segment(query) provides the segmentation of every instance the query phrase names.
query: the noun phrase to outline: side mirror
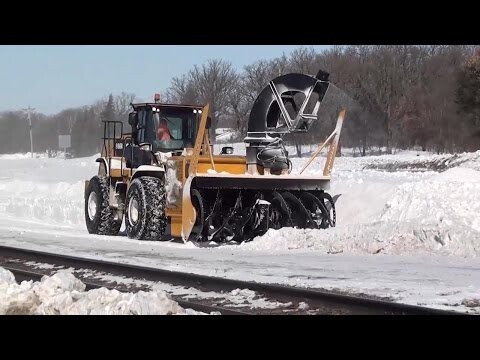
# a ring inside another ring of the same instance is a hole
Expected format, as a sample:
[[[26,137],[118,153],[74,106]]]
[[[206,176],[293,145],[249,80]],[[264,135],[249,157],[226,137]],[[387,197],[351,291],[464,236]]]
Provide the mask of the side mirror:
[[[229,155],[233,154],[234,149],[232,148],[234,147],[223,147],[221,151],[220,155],[224,155],[228,154]]]
[[[134,112],[130,113],[129,112],[129,116],[128,123],[133,127],[131,128],[136,128],[138,123],[138,113]]]

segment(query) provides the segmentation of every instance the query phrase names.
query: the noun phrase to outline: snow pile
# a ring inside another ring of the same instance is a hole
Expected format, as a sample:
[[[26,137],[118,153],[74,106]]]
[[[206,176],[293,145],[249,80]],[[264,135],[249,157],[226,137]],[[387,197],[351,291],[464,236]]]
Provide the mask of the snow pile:
[[[182,183],[178,180],[177,173],[177,166],[176,162],[172,161],[167,161],[165,168],[166,168],[166,186],[165,188],[167,196],[167,203],[170,205],[181,205],[181,200],[182,196],[181,195]]]
[[[480,171],[480,150],[475,152],[456,154],[445,154],[437,155],[426,152],[416,151],[401,151],[395,154],[375,156],[356,157],[348,156],[344,156],[342,150],[342,156],[336,159],[333,172],[344,171],[352,171],[377,170],[393,172],[397,171],[408,172],[424,172],[429,171],[434,172],[438,172],[457,167],[469,168]],[[306,173],[317,174],[321,174],[325,160],[326,153],[322,152],[308,169]],[[303,166],[307,162],[308,156],[300,158],[293,158],[294,168],[294,172]]]
[[[383,213],[379,216],[379,220],[388,221],[415,221],[421,224],[434,223],[442,223],[448,226],[464,225],[480,231],[480,172],[471,169],[455,168],[446,171],[428,180],[413,183],[409,182],[399,186],[395,195],[385,206]]]
[[[103,288],[85,291],[85,285],[70,272],[64,269],[51,276],[44,276],[40,282],[25,281],[20,284],[15,283],[13,274],[0,267],[0,314],[10,314],[81,315],[153,315],[186,314],[187,312],[167,296],[165,292],[159,291],[131,293],[122,293],[116,290],[110,290]]]
[[[96,156],[86,158],[69,160],[61,159],[34,159],[16,156],[8,156],[2,155],[0,159],[0,167],[2,171],[0,178],[0,213],[17,219],[40,220],[47,223],[59,224],[84,228],[84,181],[95,175],[98,169],[98,165],[95,161]]]
[[[274,251],[313,250],[328,253],[361,253],[376,254],[381,253],[396,254],[428,252],[469,257],[480,256],[480,172],[466,168],[453,168],[439,174],[429,175],[419,175],[406,182],[395,184],[391,178],[400,178],[399,174],[382,174],[377,172],[377,180],[364,181],[353,176],[340,176],[340,185],[342,196],[337,203],[337,227],[325,230],[283,228],[279,230],[270,230],[250,243],[241,244],[241,248],[248,250]]]
[[[47,152],[40,153],[36,152],[33,153],[33,158],[31,152],[23,153],[4,154],[0,154],[0,160],[5,159],[11,160],[22,159],[30,159],[34,158],[35,159],[56,158],[61,158],[65,159],[65,153],[62,151],[58,151],[53,153],[48,154]]]
[[[242,136],[240,135],[238,129],[232,128],[217,128],[215,131],[216,138],[216,142],[221,143],[219,142],[224,142],[233,141],[231,140]]]
[[[480,171],[480,150],[472,153],[466,153],[460,154],[459,158],[461,162],[459,166],[466,168],[470,168],[475,170]],[[451,165],[457,165],[457,161],[453,161]]]
[[[20,153],[17,153],[13,154],[0,154],[0,159],[9,160],[22,159],[31,158],[31,153],[24,153],[26,154]]]
[[[363,158],[369,162],[365,165],[365,169],[373,169],[390,171],[407,170],[426,171],[430,170],[435,171],[444,171],[458,166],[480,170],[480,149],[479,151],[471,153],[434,155],[432,156],[425,155],[419,156],[411,156],[414,154],[394,155],[389,155],[376,157]]]
[[[42,220],[64,224],[79,225],[84,225],[84,201],[83,197],[84,189],[84,182],[79,181],[73,184],[62,182],[52,184],[20,181],[15,180],[7,182],[0,182],[0,213],[5,213],[20,218],[25,218]]]
[[[15,278],[13,274],[9,271],[5,269],[0,267],[0,286],[4,285],[4,284],[8,286],[8,285],[15,284]]]
[[[293,304],[291,302],[283,303],[275,301],[271,301],[263,297],[259,297],[257,293],[249,289],[241,289],[237,288],[229,293],[228,300],[232,302],[232,304],[226,306],[235,307],[243,307],[247,306],[253,309],[257,308],[270,309],[276,309],[282,307],[287,307]]]
[[[296,251],[303,252],[307,250],[318,251],[329,254],[347,253],[352,254],[417,254],[434,252],[439,254],[463,256],[467,257],[480,255],[480,232],[475,231],[470,228],[461,226],[452,228],[441,225],[429,225],[419,226],[413,223],[397,222],[384,223],[376,222],[377,223],[340,226],[332,229],[325,230],[284,228],[279,230],[270,229],[265,235],[257,238],[252,242],[239,245],[245,250],[267,251],[272,252]]]

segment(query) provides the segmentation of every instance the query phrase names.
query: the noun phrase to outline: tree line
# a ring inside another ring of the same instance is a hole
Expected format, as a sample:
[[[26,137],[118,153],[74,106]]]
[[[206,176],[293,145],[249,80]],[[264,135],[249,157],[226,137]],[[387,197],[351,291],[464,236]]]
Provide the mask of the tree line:
[[[395,149],[419,148],[437,152],[456,152],[480,149],[480,50],[474,46],[359,45],[355,46],[336,46],[320,51],[303,47],[277,58],[258,61],[239,70],[223,59],[213,59],[201,65],[196,65],[185,74],[173,78],[164,96],[167,101],[190,104],[211,103],[212,128],[229,127],[237,129],[239,142],[246,133],[249,112],[258,94],[274,77],[291,72],[296,72],[315,75],[320,69],[330,72],[331,87],[319,112],[319,119],[307,134],[287,136],[288,142],[299,146],[319,143],[333,128],[339,110],[346,107],[347,111],[341,142],[342,146],[355,148],[364,155],[373,149],[385,149],[388,153]],[[58,134],[72,134],[72,152],[77,156],[92,155],[100,150],[101,120],[120,120],[126,124],[131,102],[135,100],[135,94],[123,93],[116,96],[111,95],[88,106],[64,110],[52,117],[37,113],[32,116],[35,152],[57,149]],[[8,111],[0,114],[0,153],[29,152],[28,124],[22,112]]]
[[[331,88],[319,113],[319,120],[309,133],[287,137],[294,144],[317,144],[333,128],[339,109],[346,108],[347,114],[341,141],[343,146],[357,148],[363,154],[374,147],[383,148],[388,152],[395,148],[405,149],[414,147],[437,152],[454,152],[478,149],[480,144],[480,51],[474,46],[457,46],[439,45],[425,46],[403,45],[399,46],[370,45],[366,46],[337,46],[321,51],[301,47],[289,55],[269,60],[258,61],[245,67],[242,71],[236,72],[229,63],[221,60],[212,60],[200,66],[194,66],[188,73],[173,79],[168,94],[170,100],[182,102],[209,102],[212,107],[213,125],[240,129],[241,136],[245,135],[249,112],[258,94],[274,77],[291,72],[296,72],[315,75],[320,69],[330,72],[330,79],[335,86]]]
[[[123,92],[115,97],[112,93],[105,99],[95,101],[92,105],[66,109],[61,111],[57,114],[49,116],[39,113],[31,114],[34,152],[41,152],[63,150],[58,148],[58,135],[71,135],[71,152],[75,157],[88,156],[99,153],[102,145],[103,126],[101,120],[122,121],[126,126],[131,102],[135,101],[136,95],[129,93]],[[26,114],[22,111],[6,111],[0,114],[0,153],[24,153],[30,151],[29,127]]]

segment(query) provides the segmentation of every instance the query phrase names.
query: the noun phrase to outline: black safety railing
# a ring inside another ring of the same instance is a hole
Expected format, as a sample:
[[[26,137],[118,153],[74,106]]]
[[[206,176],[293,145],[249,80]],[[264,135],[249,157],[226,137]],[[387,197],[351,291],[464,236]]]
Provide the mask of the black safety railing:
[[[125,152],[127,145],[128,145],[132,146],[133,142],[133,139],[130,133],[124,137],[123,136],[123,140],[122,144],[123,144],[121,164],[121,174],[122,178],[124,176],[123,159],[126,159]],[[130,164],[134,163],[133,162],[133,151],[131,151],[130,154]]]
[[[108,174],[110,174],[111,168],[111,159],[116,156],[120,156],[118,143],[123,146],[124,141],[123,136],[123,123],[120,121],[101,121],[104,125],[104,133],[102,139],[103,140],[102,155],[106,157],[108,162]],[[123,155],[123,150],[122,151],[122,157]]]
[[[104,125],[104,135],[102,138],[103,142],[102,155],[107,158],[108,166],[108,173],[111,174],[111,169],[112,157],[116,157],[121,158],[120,163],[120,173],[122,177],[127,175],[123,172],[128,168],[127,156],[130,159],[130,168],[134,162],[134,152],[132,151],[127,155],[125,152],[127,148],[133,146],[134,144],[133,138],[131,133],[124,133],[124,124],[120,121],[101,121]],[[150,144],[145,143],[141,145],[148,145],[153,146]]]

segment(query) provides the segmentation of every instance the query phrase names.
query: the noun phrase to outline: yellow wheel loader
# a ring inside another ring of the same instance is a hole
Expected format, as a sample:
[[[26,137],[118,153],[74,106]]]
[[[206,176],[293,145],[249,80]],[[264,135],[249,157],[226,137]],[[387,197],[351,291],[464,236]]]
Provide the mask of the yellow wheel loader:
[[[179,237],[185,241],[204,242],[248,241],[272,228],[292,227],[305,228],[326,228],[336,226],[335,201],[327,192],[345,112],[340,113],[335,130],[319,147],[298,174],[292,174],[292,165],[282,139],[286,134],[307,131],[316,120],[320,106],[329,88],[328,74],[322,71],[315,76],[293,73],[274,78],[258,96],[250,112],[247,135],[244,140],[247,153],[234,156],[232,147],[224,147],[219,154],[214,155],[209,136],[209,105],[183,105],[162,103],[156,94],[154,102],[132,104],[133,111],[129,115],[130,133],[123,132],[123,122],[104,122],[103,147],[101,157],[96,160],[99,164],[98,175],[85,183],[85,218],[89,234],[117,235],[125,218],[126,232],[129,238],[148,240],[168,240]],[[307,176],[302,173],[326,146],[328,151],[322,176]]]

